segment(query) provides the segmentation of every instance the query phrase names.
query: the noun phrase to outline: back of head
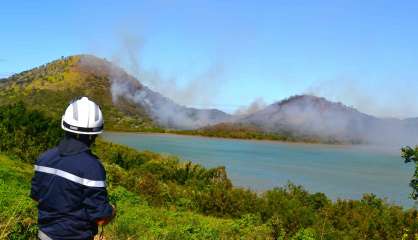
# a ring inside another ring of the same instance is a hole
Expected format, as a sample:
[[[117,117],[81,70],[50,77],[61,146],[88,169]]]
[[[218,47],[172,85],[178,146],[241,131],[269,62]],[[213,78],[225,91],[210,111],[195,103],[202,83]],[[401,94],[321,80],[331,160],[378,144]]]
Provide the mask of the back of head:
[[[77,134],[92,135],[102,134],[104,125],[103,116],[100,108],[97,104],[86,97],[81,97],[71,101],[64,114],[62,118],[62,129],[69,132]]]
[[[90,146],[95,139],[97,135],[103,133],[104,122],[102,112],[99,105],[92,101],[86,97],[80,97],[71,101],[64,114],[62,118],[61,126],[65,133],[65,138],[73,138],[81,141]]]

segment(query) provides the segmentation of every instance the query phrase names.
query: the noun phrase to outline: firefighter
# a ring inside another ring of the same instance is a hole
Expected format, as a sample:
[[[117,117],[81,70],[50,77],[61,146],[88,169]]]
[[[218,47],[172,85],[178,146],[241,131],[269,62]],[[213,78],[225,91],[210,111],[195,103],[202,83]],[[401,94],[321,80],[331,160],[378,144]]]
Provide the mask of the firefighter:
[[[105,225],[113,219],[116,213],[114,206],[109,203],[106,187],[106,172],[98,157],[91,153],[90,148],[97,136],[103,132],[104,121],[100,107],[94,102],[85,97],[74,99],[67,108],[62,118],[61,126],[65,133],[63,138],[56,147],[45,152],[37,160],[35,166],[35,173],[32,179],[31,198],[38,202],[38,224],[39,228],[38,237],[42,240],[81,239],[93,239],[98,232],[98,225]]]

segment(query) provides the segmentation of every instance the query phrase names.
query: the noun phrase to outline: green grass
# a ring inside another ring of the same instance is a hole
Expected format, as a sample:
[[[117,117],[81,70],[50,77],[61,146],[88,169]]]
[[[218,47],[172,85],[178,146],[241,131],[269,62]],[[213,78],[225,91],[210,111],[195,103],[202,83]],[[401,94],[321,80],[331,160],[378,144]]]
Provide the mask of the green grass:
[[[117,196],[118,200],[118,217],[114,222],[105,229],[106,235],[112,239],[268,239],[269,232],[268,227],[259,223],[256,218],[249,216],[245,218],[237,220],[223,219],[205,216],[185,211],[169,210],[150,207],[145,200],[127,191],[123,187],[118,187],[111,191],[111,197]]]
[[[119,186],[116,186],[109,191],[111,201],[116,203],[118,212],[116,219],[109,225],[105,227],[104,232],[106,239],[269,239],[269,230],[268,226],[261,224],[257,217],[248,215],[240,219],[223,219],[206,216],[187,211],[180,211],[176,209],[167,209],[150,206],[145,199]],[[0,239],[35,239],[37,231],[36,222],[36,206],[34,201],[29,198],[30,184],[30,179],[33,173],[32,166],[10,158],[0,153]]]
[[[36,214],[36,210],[35,203],[29,197],[30,181],[30,177],[32,173],[32,169],[31,165],[12,160],[4,155],[0,155],[0,239],[33,239],[37,231],[35,218]]]

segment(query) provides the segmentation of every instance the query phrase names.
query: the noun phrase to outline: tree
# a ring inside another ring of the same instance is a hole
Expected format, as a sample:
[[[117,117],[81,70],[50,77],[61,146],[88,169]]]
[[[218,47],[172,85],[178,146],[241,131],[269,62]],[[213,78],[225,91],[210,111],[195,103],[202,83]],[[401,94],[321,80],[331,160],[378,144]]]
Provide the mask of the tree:
[[[409,163],[411,162],[415,163],[415,169],[414,174],[412,177],[409,186],[413,189],[411,194],[411,198],[415,200],[418,200],[418,146],[415,147],[415,149],[412,148],[408,146],[409,147],[406,147],[402,148],[402,156],[405,160],[405,163]]]

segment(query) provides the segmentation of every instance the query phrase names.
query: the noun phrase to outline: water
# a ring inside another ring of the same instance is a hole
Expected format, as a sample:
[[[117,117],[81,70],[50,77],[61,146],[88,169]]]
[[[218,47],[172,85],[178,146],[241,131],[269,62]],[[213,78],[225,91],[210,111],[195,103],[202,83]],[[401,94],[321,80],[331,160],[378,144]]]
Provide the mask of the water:
[[[343,146],[281,143],[277,142],[236,140],[187,136],[155,134],[117,133],[104,133],[104,138],[116,143],[124,144],[139,150],[147,150],[180,156],[182,159],[201,164],[207,167],[225,166],[234,185],[246,187],[256,191],[262,191],[279,186],[284,186],[288,181],[302,185],[311,192],[323,192],[334,200],[338,198],[349,199],[359,199],[363,194],[372,192],[378,196],[386,198],[389,202],[403,205],[409,207],[413,207],[413,201],[408,198],[410,191],[408,184],[410,178],[413,173],[413,164],[403,164],[399,148],[384,148],[360,146]]]

